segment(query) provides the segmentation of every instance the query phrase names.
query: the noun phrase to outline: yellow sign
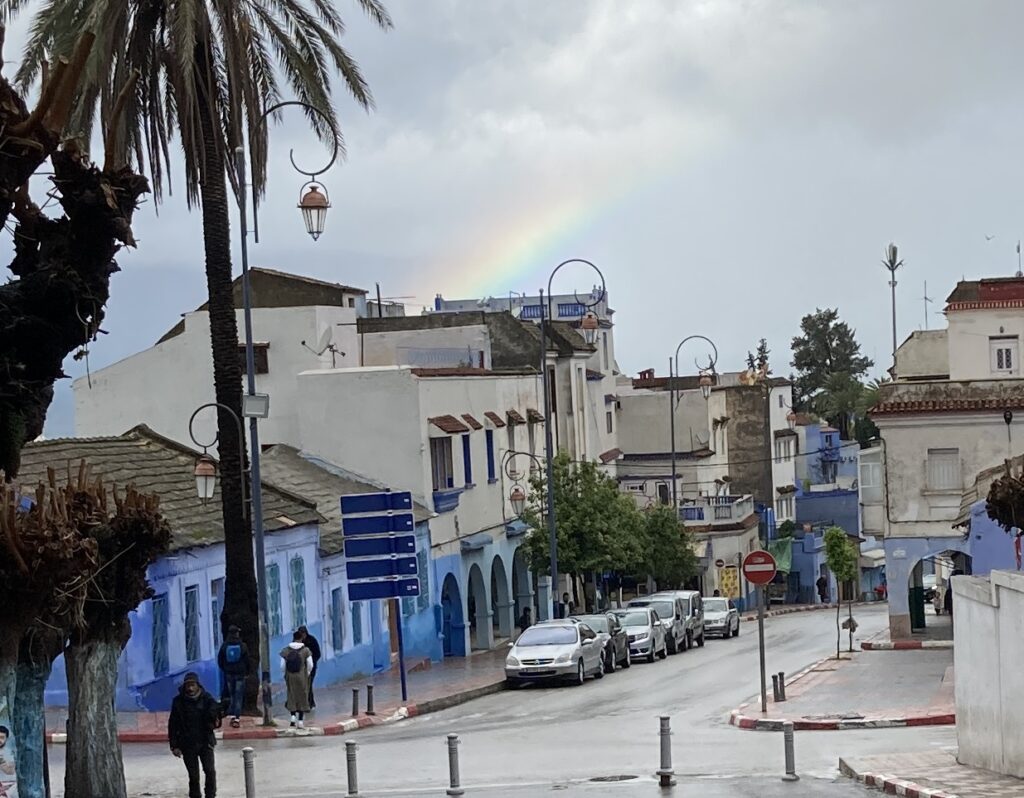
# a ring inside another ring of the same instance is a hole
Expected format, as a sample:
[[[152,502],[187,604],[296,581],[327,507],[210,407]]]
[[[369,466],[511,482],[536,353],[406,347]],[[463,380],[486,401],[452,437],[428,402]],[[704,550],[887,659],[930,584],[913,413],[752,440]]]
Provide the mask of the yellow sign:
[[[735,565],[731,565],[718,569],[718,579],[720,594],[725,597],[732,599],[739,598],[740,591],[738,569]]]

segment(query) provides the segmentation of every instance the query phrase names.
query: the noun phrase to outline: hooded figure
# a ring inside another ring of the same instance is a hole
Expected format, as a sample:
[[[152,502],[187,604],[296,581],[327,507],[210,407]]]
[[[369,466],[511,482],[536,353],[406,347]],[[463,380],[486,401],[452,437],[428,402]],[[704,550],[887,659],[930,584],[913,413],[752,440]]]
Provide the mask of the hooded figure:
[[[239,727],[245,687],[245,680],[250,668],[249,653],[246,645],[240,638],[240,627],[233,625],[229,627],[227,637],[221,646],[218,656],[218,664],[222,672],[226,697],[228,701],[227,713],[231,718],[231,725],[235,728]]]
[[[220,724],[219,704],[201,685],[196,673],[188,672],[185,676],[178,695],[173,699],[168,725],[168,739],[172,753],[183,760],[189,776],[189,798],[203,798],[203,792],[200,788],[200,765],[205,778],[205,798],[216,798],[216,780],[214,750],[216,743],[214,731]]]
[[[304,728],[304,714],[310,711],[310,678],[314,665],[312,654],[303,641],[305,636],[301,630],[293,633],[293,641],[280,652],[287,690],[286,707],[291,714],[290,727]]]

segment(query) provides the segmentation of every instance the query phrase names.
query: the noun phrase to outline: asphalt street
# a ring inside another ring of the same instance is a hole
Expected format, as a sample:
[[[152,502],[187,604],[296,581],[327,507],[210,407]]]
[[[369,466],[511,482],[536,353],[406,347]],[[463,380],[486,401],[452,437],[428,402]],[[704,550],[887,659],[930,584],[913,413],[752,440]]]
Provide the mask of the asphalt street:
[[[740,638],[708,641],[707,645],[650,665],[643,663],[578,687],[535,687],[500,693],[452,709],[344,737],[291,739],[255,742],[258,795],[296,798],[345,795],[345,739],[357,739],[361,795],[391,796],[444,795],[448,777],[446,733],[459,733],[462,782],[469,795],[517,797],[555,792],[571,796],[662,795],[652,775],[658,766],[658,715],[672,717],[674,767],[679,782],[672,794],[709,796],[839,796],[863,794],[863,789],[836,777],[838,756],[918,750],[956,745],[953,727],[936,727],[797,733],[796,756],[800,783],[783,783],[783,742],[780,734],[739,730],[727,724],[728,711],[754,696],[759,689],[756,623],[743,623]],[[784,670],[791,674],[835,651],[835,615],[824,611],[783,616],[766,620],[768,673]],[[124,752],[130,795],[163,797],[182,795],[184,770],[163,745],[127,745]],[[222,798],[243,798],[241,742],[217,747]],[[868,637],[886,627],[885,606],[858,608],[859,637]],[[55,745],[51,759],[55,785],[62,779],[63,750]]]

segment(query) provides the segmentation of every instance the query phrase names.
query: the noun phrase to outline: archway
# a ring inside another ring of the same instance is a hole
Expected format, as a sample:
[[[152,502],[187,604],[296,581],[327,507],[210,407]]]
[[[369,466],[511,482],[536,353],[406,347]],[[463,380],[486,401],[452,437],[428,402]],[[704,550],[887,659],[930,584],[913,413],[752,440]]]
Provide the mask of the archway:
[[[971,573],[971,556],[965,552],[954,549],[948,549],[922,557],[911,566],[907,578],[908,603],[912,632],[925,633],[930,637],[937,634],[941,638],[952,638],[950,611],[952,596],[949,580],[952,575]]]
[[[481,650],[493,648],[493,637],[488,586],[490,581],[485,582],[480,566],[474,563],[470,567],[468,575],[468,621],[470,628],[470,645],[473,650]]]
[[[529,607],[534,621],[538,617],[533,604],[534,597],[530,572],[527,567],[522,547],[517,547],[513,555],[512,576],[512,586],[515,598],[515,619],[521,618],[523,609]]]
[[[491,600],[493,632],[498,638],[511,638],[513,629],[515,604],[512,598],[506,569],[500,555],[495,555],[492,560],[491,571]]]
[[[932,609],[924,607],[925,563],[931,563],[938,557],[951,564],[955,561],[966,571],[971,567],[968,552],[970,541],[956,538],[886,538],[884,542],[886,558],[886,581],[888,601],[890,636],[893,640],[911,639],[913,629],[923,629],[925,624],[925,611]],[[949,567],[946,573],[953,569]]]
[[[465,656],[467,652],[465,634],[466,625],[464,618],[462,597],[457,578],[452,573],[448,573],[444,579],[441,594],[443,652],[445,656]]]

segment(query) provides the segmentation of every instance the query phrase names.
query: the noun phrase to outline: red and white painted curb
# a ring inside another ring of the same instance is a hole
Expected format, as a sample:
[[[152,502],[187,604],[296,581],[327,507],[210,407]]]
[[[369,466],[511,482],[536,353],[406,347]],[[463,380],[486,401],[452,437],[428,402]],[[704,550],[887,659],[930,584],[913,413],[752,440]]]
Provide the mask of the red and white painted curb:
[[[844,760],[840,759],[839,768],[842,775],[879,790],[886,794],[901,796],[908,798],[960,798],[957,794],[940,789],[924,787],[913,782],[893,776],[883,774],[867,773],[862,774],[853,770]]]
[[[948,650],[953,648],[953,640],[927,640],[923,641],[905,640],[895,641],[861,641],[861,649],[865,651],[922,650]]]

